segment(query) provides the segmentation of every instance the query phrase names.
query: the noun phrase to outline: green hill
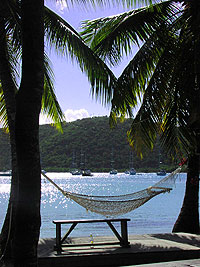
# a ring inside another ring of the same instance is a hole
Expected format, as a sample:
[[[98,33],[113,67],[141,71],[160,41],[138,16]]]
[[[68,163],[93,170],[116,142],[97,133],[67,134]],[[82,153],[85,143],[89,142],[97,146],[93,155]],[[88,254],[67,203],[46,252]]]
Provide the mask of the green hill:
[[[0,171],[4,171],[9,170],[11,165],[10,154],[10,146],[8,133],[7,135],[1,128],[0,131]]]
[[[42,168],[48,171],[69,171],[72,167],[72,162],[76,163],[78,169],[81,164],[85,164],[86,168],[90,169],[94,172],[97,171],[108,172],[111,168],[111,159],[113,159],[113,167],[119,171],[123,171],[129,168],[129,163],[131,149],[128,143],[126,134],[131,124],[131,120],[127,119],[124,123],[119,123],[114,129],[110,129],[109,124],[108,117],[94,117],[63,124],[63,135],[50,125],[40,125],[40,140],[41,160]],[[159,166],[159,148],[157,144],[153,152],[151,152],[141,160],[133,151],[133,165],[136,170],[148,172],[153,171],[157,171]],[[10,155],[9,136],[0,129],[0,149],[1,153],[0,162],[0,171],[10,169]],[[162,153],[162,157],[163,167],[169,171],[174,169],[174,165],[172,164],[167,156]],[[111,156],[113,150],[113,158]]]

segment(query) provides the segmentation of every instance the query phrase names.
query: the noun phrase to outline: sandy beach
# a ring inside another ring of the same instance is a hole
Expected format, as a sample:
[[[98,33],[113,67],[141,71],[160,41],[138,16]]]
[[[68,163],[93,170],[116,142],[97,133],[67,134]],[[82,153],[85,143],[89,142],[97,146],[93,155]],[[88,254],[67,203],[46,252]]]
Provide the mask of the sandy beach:
[[[153,266],[158,264],[162,264],[159,266],[200,266],[200,260],[196,260],[200,257],[200,236],[198,235],[181,233],[169,233],[165,234],[157,234],[135,235],[129,235],[130,248],[123,248],[118,245],[103,246],[99,246],[91,248],[88,237],[72,238],[68,239],[68,244],[75,244],[88,243],[88,247],[69,247],[65,248],[61,255],[58,255],[56,251],[54,251],[55,240],[54,238],[46,239],[40,239],[38,248],[39,262],[40,267],[49,266],[59,267],[66,266],[88,266],[138,266],[136,265],[145,266]],[[115,241],[115,238],[110,236],[102,237],[94,237],[94,243],[111,241]],[[195,265],[185,265],[191,259],[196,261]]]

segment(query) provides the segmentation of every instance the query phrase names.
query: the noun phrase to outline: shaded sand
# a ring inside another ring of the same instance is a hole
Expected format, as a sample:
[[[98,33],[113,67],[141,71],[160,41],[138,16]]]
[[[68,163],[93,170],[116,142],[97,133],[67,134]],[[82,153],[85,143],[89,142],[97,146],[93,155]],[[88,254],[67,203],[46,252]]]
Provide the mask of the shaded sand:
[[[67,243],[72,244],[88,243],[88,247],[69,247],[65,248],[61,255],[58,255],[56,251],[54,251],[55,240],[54,238],[44,239],[40,239],[38,248],[39,266],[52,266],[56,267],[68,266],[123,266],[130,265],[135,266],[138,264],[145,264],[181,260],[200,258],[200,236],[198,235],[181,233],[169,233],[165,234],[156,234],[134,235],[129,235],[130,248],[123,248],[118,245],[104,245],[91,248],[89,242],[89,237],[71,238],[67,239]],[[109,242],[117,241],[115,237],[108,236],[94,237],[94,243],[111,241]],[[193,265],[200,267],[200,260],[198,265]],[[166,264],[161,266],[167,266]],[[176,266],[175,264],[170,266]],[[192,266],[191,264],[186,266]]]

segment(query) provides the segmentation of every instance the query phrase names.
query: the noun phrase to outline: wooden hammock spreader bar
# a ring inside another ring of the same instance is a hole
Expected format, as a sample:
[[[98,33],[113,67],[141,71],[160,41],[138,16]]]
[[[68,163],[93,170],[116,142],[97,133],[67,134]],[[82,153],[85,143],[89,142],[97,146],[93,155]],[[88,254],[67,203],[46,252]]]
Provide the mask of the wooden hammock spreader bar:
[[[153,192],[152,188],[153,189],[157,189],[161,190],[165,192],[169,192],[173,189],[171,188],[161,187],[155,186],[151,186],[147,188],[149,189],[147,190],[151,190]]]

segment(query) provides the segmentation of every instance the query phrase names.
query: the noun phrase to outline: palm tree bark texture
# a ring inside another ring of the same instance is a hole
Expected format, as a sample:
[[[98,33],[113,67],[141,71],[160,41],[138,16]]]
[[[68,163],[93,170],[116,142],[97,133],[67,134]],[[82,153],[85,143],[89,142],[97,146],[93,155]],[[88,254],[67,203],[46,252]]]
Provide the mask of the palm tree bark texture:
[[[198,210],[199,200],[199,155],[191,155],[188,159],[188,169],[187,174],[186,189],[185,196],[184,198],[182,207],[178,218],[173,228],[173,232],[182,232],[184,228],[185,233],[186,232],[195,234],[199,233],[199,214]]]
[[[22,77],[19,91],[16,98],[15,140],[16,144],[17,160],[19,184],[18,185],[18,196],[15,220],[15,231],[13,241],[12,254],[14,266],[37,266],[37,245],[39,237],[41,220],[40,215],[41,181],[41,172],[39,150],[39,117],[41,106],[41,102],[44,85],[44,43],[43,16],[44,4],[43,0],[21,0],[22,18],[22,69]]]

